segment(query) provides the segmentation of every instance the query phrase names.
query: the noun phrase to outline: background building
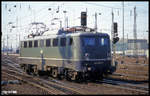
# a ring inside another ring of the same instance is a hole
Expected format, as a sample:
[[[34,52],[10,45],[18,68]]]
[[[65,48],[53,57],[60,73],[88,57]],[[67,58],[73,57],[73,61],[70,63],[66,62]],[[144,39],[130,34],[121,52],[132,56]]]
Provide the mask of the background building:
[[[149,45],[146,39],[138,39],[136,40],[137,48],[137,55],[140,56],[147,56],[148,54],[147,53],[148,49],[148,45]],[[124,39],[124,45],[125,55],[132,56],[133,56],[134,50],[134,39]],[[123,41],[121,38],[116,44],[116,53],[118,54],[122,54],[123,52]]]

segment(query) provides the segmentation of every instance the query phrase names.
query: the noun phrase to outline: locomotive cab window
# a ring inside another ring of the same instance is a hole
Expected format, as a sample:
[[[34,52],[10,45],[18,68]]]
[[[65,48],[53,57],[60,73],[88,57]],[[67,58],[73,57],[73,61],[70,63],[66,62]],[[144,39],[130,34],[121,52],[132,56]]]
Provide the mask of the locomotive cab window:
[[[34,47],[38,47],[38,40],[35,40],[34,43]]]
[[[58,38],[54,38],[56,39],[53,39],[53,44],[54,48],[56,46],[58,46]]]
[[[25,40],[24,44],[24,48],[27,48],[27,42]]]
[[[29,48],[33,47],[32,46],[32,41],[29,41]]]
[[[66,46],[66,38],[61,38],[60,41],[60,45],[62,46]]]
[[[51,45],[51,40],[50,39],[46,39],[46,47],[52,46]]]
[[[83,46],[95,46],[96,44],[96,37],[83,37],[82,39],[83,43]]]

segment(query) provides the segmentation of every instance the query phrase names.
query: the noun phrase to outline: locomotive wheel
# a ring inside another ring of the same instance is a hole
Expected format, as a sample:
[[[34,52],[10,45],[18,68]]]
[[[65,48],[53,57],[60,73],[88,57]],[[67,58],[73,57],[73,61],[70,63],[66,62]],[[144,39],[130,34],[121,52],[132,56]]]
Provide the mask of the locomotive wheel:
[[[53,69],[52,71],[52,75],[55,79],[58,75],[58,73],[57,69]]]
[[[74,81],[75,79],[76,81],[76,74],[72,74],[72,75],[70,79]]]
[[[33,69],[34,72],[33,73],[34,75],[38,75],[38,73],[37,66],[34,66]]]
[[[71,81],[70,77],[68,73],[69,73],[67,69],[65,72],[65,79],[69,81]]]
[[[25,71],[29,76],[30,74],[30,70],[28,66],[25,66]]]
[[[22,68],[25,73],[26,71],[26,67],[28,66],[24,65],[23,64]]]

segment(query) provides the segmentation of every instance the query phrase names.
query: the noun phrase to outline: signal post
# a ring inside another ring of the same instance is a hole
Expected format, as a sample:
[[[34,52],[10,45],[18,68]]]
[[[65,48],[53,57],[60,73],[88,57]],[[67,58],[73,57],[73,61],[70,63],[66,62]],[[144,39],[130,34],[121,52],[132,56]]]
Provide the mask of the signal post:
[[[111,31],[112,35],[111,33],[112,41],[112,48],[113,54],[112,61],[114,66],[115,64],[116,55],[115,52],[115,44],[119,41],[118,32],[118,28],[117,30],[118,27],[117,22],[114,22],[114,15],[112,11],[112,33]]]

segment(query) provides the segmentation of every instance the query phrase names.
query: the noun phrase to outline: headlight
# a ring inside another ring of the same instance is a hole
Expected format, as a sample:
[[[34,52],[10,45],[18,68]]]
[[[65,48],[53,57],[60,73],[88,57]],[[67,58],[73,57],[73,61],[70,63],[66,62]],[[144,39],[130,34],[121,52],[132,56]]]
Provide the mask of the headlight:
[[[92,70],[91,69],[91,67],[88,67],[88,71]]]
[[[85,59],[89,59],[89,53],[85,53]]]
[[[88,57],[89,55],[89,53],[85,53],[85,57]]]

